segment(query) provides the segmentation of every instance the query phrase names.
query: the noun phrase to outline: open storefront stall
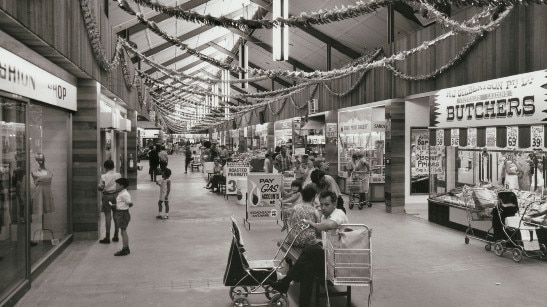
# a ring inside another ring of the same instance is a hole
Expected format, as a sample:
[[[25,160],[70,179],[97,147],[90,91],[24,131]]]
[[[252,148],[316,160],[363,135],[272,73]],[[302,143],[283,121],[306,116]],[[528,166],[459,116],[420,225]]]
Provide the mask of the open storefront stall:
[[[547,210],[541,209],[547,206],[545,196],[545,139],[547,131],[544,124],[547,105],[547,91],[544,87],[546,75],[546,71],[539,71],[442,90],[431,99],[430,155],[430,184],[428,206],[429,221],[460,230],[466,230],[470,225],[467,213],[473,211],[485,219],[473,223],[473,228],[483,238],[492,225],[491,218],[492,211],[498,201],[498,191],[512,191],[516,195],[520,213],[526,221],[534,219],[539,224],[545,224]]]
[[[369,199],[372,201],[384,201],[384,185],[385,181],[384,168],[385,140],[385,108],[383,105],[371,106],[366,105],[342,109],[338,113],[338,133],[339,137],[338,148],[338,153],[339,165],[338,174],[340,178],[341,189],[347,193],[347,187],[349,176],[349,165],[352,155],[357,154],[361,154],[371,166],[371,171],[369,181]]]

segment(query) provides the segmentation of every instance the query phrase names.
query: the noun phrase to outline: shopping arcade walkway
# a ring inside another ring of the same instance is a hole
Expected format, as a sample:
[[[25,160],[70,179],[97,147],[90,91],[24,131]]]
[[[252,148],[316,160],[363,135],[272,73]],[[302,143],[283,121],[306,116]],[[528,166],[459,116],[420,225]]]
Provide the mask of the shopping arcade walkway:
[[[225,307],[231,306],[227,287],[223,286],[222,281],[231,241],[230,216],[234,214],[243,230],[242,219],[245,214],[245,207],[237,204],[235,196],[227,200],[204,189],[206,174],[198,172],[184,174],[183,156],[170,156],[169,166],[173,171],[173,190],[169,220],[156,220],[159,187],[149,180],[147,161],[140,161],[145,167],[139,174],[138,190],[130,192],[136,205],[131,209],[132,219],[128,230],[130,241],[131,255],[124,257],[113,257],[114,252],[121,248],[121,242],[104,245],[94,241],[75,241],[33,282],[31,289],[16,306],[180,306]],[[485,251],[483,243],[473,240],[465,246],[463,234],[428,222],[410,215],[385,213],[383,203],[375,203],[372,208],[347,210],[351,223],[365,223],[373,228],[372,238],[374,281],[373,306],[545,306],[545,277],[547,262],[526,258],[520,263],[514,263],[509,254],[501,258]],[[250,231],[242,232],[249,256],[255,259],[270,259],[276,251],[275,242],[283,238],[280,227],[273,222],[252,222]],[[366,306],[368,288],[353,287],[353,306]],[[292,286],[290,293],[290,305],[296,307],[297,287]],[[331,306],[345,306],[342,299],[331,299]],[[265,302],[264,295],[253,295],[253,302]],[[325,306],[324,299],[320,306]]]

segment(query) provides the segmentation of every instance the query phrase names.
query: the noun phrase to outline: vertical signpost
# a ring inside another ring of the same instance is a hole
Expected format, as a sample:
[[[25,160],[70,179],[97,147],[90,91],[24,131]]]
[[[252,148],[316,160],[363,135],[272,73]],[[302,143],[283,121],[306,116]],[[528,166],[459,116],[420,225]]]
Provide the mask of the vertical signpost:
[[[248,198],[246,204],[246,216],[244,220],[244,225],[247,224],[250,231],[250,221],[267,220],[272,220],[278,222],[280,216],[281,200],[282,179],[280,174],[249,174],[247,183],[248,187]]]

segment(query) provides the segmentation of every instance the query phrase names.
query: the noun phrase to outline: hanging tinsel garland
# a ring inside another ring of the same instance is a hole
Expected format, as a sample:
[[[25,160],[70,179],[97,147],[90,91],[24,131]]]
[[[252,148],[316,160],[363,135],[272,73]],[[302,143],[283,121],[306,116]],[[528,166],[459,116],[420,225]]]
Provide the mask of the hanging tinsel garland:
[[[459,56],[464,53],[460,53],[460,55],[459,55],[448,64],[444,66],[437,70],[434,74],[436,75],[441,73],[446,69],[443,69],[443,67],[452,65],[457,62]],[[504,18],[500,18],[494,22],[493,21],[487,29],[490,31],[497,27],[501,21]],[[377,66],[380,67],[387,67],[388,69],[393,66],[391,65],[392,61],[387,61],[382,65]],[[479,28],[476,27],[469,27],[465,30],[475,31]],[[277,71],[270,71],[271,76],[272,75],[277,75]],[[401,58],[396,56],[395,57],[391,57],[395,60],[399,60]],[[435,15],[435,11],[430,8],[428,9]],[[321,76],[321,80],[323,80],[328,79],[323,76]],[[290,98],[294,105],[294,102],[291,96]],[[447,25],[452,28],[454,24],[451,25]],[[454,27],[457,28],[463,29],[463,27]],[[506,10],[505,13],[507,14],[509,10]],[[236,82],[241,82],[240,80],[236,80]],[[283,74],[278,75],[283,77]],[[402,75],[397,73],[396,73],[396,75]],[[318,86],[318,84],[316,84],[316,89]],[[352,72],[348,72],[350,73],[354,73],[353,70]],[[438,15],[436,18],[440,18]],[[301,76],[296,76],[299,77],[303,77]]]
[[[120,41],[117,41],[112,60],[109,61],[104,48],[102,44],[99,29],[96,22],[96,18],[94,13],[89,4],[89,0],[80,0],[79,2],[87,35],[95,58],[99,63],[100,67],[104,70],[110,72],[118,66],[119,62],[119,57],[122,46]]]
[[[284,107],[287,100],[288,99],[284,99],[281,104],[281,106],[280,104],[275,112],[272,108],[273,102],[272,104],[268,104],[268,107],[270,111],[273,115],[279,115],[282,110]]]
[[[236,19],[232,19],[224,17],[214,17],[210,15],[204,15],[191,11],[183,10],[175,7],[163,5],[156,1],[146,0],[131,0],[137,4],[147,7],[172,17],[191,22],[214,26],[218,26],[226,28],[237,28],[243,30],[265,28],[269,29],[279,25],[285,25],[291,27],[308,27],[314,25],[325,24],[344,20],[375,12],[379,9],[395,3],[395,0],[374,0],[366,2],[362,1],[358,1],[353,5],[342,6],[341,8],[336,7],[333,9],[309,13],[303,12],[298,16],[293,16],[287,19],[279,18],[272,20],[263,19],[259,20],[253,20],[241,18]],[[431,6],[436,4],[462,6],[475,6],[480,7],[493,5],[498,6],[524,5],[531,4],[546,4],[546,0],[466,0],[452,1],[430,0],[428,1],[420,1]],[[126,0],[118,0],[121,6],[128,6]],[[402,1],[411,5],[419,1]]]

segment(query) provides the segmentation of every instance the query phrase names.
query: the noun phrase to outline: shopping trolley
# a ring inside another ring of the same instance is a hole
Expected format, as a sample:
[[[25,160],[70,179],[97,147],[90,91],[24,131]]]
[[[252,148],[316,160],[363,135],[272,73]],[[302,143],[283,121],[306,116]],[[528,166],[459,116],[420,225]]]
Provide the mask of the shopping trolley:
[[[370,174],[368,171],[353,171],[349,181],[346,184],[347,189],[350,196],[349,203],[349,208],[352,209],[356,204],[360,210],[366,205],[369,207],[373,206],[371,202],[367,200],[369,188]]]
[[[334,233],[329,232],[325,233],[325,270],[326,278],[325,282],[329,281],[335,286],[369,286],[368,305],[370,306],[373,289],[372,282],[371,228],[363,224],[342,224],[339,230]],[[348,306],[350,302],[351,297],[348,297]],[[324,288],[328,291],[327,284]],[[329,306],[328,296],[327,293],[327,301]]]
[[[475,222],[484,221],[492,221],[493,216],[492,211],[495,204],[488,206],[481,205],[480,202],[476,202],[474,198],[477,198],[477,195],[473,196],[474,193],[478,191],[484,190],[484,188],[473,188],[465,185],[462,189],[462,194],[465,204],[465,209],[467,218],[468,226],[465,232],[465,244],[469,244],[471,238],[486,243],[485,250],[490,251],[495,242],[492,232],[493,227],[491,226],[487,231],[485,236],[480,236],[476,235],[472,224]]]

